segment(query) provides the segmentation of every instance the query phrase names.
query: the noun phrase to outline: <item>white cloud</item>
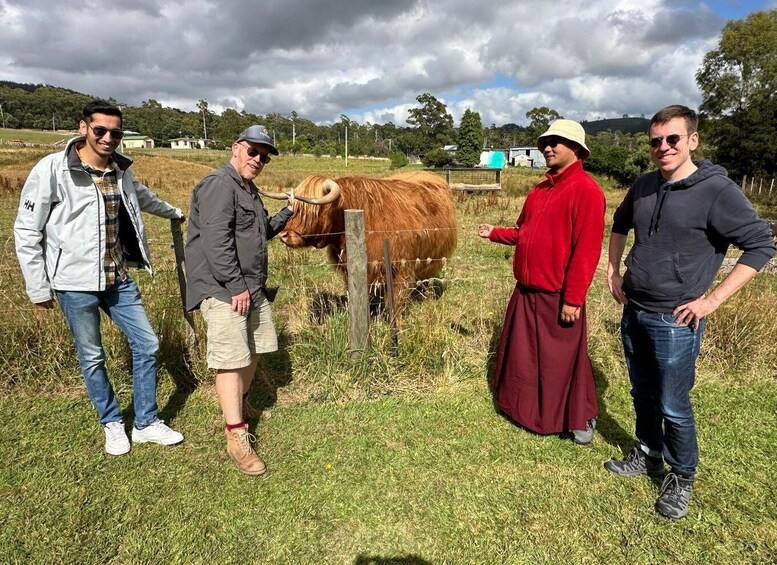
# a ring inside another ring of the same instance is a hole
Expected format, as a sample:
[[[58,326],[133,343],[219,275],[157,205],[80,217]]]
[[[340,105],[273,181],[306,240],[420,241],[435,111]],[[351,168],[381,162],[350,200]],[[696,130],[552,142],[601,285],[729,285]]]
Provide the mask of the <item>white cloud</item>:
[[[136,0],[132,3],[86,0],[52,3],[47,0],[0,0],[0,80],[51,84],[136,105],[153,98],[164,104],[192,111],[199,99],[206,98],[215,112],[230,107],[259,114],[296,111],[307,119],[324,123],[338,120],[342,112],[358,122],[403,124],[418,95],[428,91],[446,103],[456,122],[467,107],[480,112],[483,124],[525,123],[525,113],[535,106],[548,105],[568,117],[581,119],[648,114],[667,103],[699,104],[694,76],[706,52],[714,46],[726,18],[717,16],[710,5],[696,0],[604,0],[598,1],[562,0],[552,3],[529,0],[488,3],[465,0],[328,1],[308,0],[256,2],[252,0]],[[775,5],[773,0],[757,0],[751,10]]]

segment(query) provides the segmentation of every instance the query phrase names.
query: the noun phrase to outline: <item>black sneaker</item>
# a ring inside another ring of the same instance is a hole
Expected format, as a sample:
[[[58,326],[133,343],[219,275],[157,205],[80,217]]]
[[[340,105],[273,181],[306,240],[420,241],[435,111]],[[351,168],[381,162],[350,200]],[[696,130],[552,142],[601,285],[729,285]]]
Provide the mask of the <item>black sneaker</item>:
[[[665,470],[662,456],[652,457],[646,454],[639,446],[635,446],[626,458],[622,460],[611,460],[604,463],[605,469],[615,474],[623,476],[632,476],[647,475],[653,477],[661,477],[665,475]]]
[[[684,517],[688,514],[690,498],[693,484],[693,478],[686,478],[671,472],[666,475],[661,488],[660,495],[655,504],[655,510],[665,517],[672,519],[679,519]]]

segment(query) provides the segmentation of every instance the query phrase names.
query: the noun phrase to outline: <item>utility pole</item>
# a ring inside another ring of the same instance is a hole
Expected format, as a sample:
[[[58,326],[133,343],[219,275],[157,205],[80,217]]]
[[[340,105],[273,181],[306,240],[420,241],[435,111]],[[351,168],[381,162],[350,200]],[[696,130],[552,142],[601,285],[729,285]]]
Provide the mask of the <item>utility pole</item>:
[[[2,120],[2,127],[5,128],[5,123],[4,114],[2,108],[4,102],[0,102],[0,117]]]
[[[202,120],[203,122],[203,138],[204,136],[203,142],[207,148],[207,136],[206,117],[208,106],[207,100],[201,98],[196,105],[201,111],[203,116]]]
[[[344,155],[345,157],[345,167],[348,168],[348,125],[350,121],[348,117],[341,113],[341,117],[345,122],[345,151]]]
[[[119,153],[123,153],[124,151],[124,138],[122,137],[119,141],[119,145],[118,149]],[[122,106],[120,105],[119,104],[118,108],[121,113],[123,110]],[[123,117],[122,119],[122,128],[123,126]]]

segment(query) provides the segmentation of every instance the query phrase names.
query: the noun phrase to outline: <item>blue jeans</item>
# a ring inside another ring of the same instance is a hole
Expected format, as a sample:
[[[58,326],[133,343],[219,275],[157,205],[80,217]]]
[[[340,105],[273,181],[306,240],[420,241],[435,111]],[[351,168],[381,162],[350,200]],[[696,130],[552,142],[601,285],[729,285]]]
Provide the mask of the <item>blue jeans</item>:
[[[694,416],[690,400],[690,392],[695,382],[695,363],[699,353],[705,320],[701,320],[699,327],[694,330],[689,327],[675,324],[672,313],[655,313],[627,304],[624,308],[621,324],[621,333],[625,356],[632,387],[631,391],[636,415],[636,435],[638,440],[654,452],[661,453],[674,472],[689,476],[695,475],[698,462],[698,449]]]
[[[118,281],[104,291],[98,292],[68,291],[56,291],[57,298],[74,339],[79,362],[88,394],[99,415],[101,424],[122,420],[120,408],[107,374],[100,330],[100,308],[117,324],[127,338],[132,352],[133,364],[133,388],[135,419],[135,427],[141,429],[157,420],[156,386],[157,382],[157,356],[159,341],[150,324],[143,306],[137,285],[128,277],[123,281]]]

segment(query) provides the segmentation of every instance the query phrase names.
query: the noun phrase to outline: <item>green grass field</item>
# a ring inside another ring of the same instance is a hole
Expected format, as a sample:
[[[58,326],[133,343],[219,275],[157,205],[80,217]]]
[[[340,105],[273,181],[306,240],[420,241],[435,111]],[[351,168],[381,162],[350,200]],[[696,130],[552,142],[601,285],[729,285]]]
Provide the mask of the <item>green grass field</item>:
[[[601,269],[588,296],[589,340],[600,402],[599,432],[590,447],[580,447],[556,437],[538,437],[514,426],[495,412],[487,384],[506,303],[512,290],[511,249],[481,241],[474,232],[478,222],[511,225],[537,172],[507,170],[502,194],[456,195],[459,247],[443,272],[445,291],[442,296],[412,303],[401,321],[397,356],[391,355],[389,327],[384,319],[373,320],[371,351],[354,363],[347,354],[347,314],[336,308],[320,316],[321,305],[344,293],[344,286],[317,250],[292,251],[272,241],[270,263],[272,282],[282,287],[274,307],[282,349],[263,358],[250,398],[266,414],[250,424],[270,471],[260,479],[242,476],[228,459],[211,375],[200,351],[187,358],[168,222],[146,215],[157,276],[136,275],[151,320],[162,341],[159,401],[162,418],[186,435],[184,444],[172,447],[140,445],[123,457],[105,455],[102,432],[85,393],[70,338],[59,311],[37,312],[27,302],[13,249],[12,225],[22,181],[41,152],[28,148],[0,154],[0,288],[6,307],[6,322],[0,330],[0,563],[323,563],[365,565],[589,563],[771,563],[777,554],[777,498],[774,494],[777,399],[777,274],[762,274],[710,317],[694,393],[701,461],[689,516],[678,523],[665,520],[652,510],[659,486],[647,478],[625,479],[605,473],[602,462],[625,454],[632,446],[633,413],[618,332],[619,310],[608,294]],[[134,153],[136,173],[165,199],[187,210],[191,188],[204,173],[226,160],[226,152],[158,150]],[[292,186],[310,172],[388,174],[387,163],[350,159],[347,172],[340,160],[280,156],[259,179],[267,187]],[[132,420],[130,356],[119,332],[107,322],[104,332],[109,368],[128,421]],[[605,181],[609,218],[624,192]]]

